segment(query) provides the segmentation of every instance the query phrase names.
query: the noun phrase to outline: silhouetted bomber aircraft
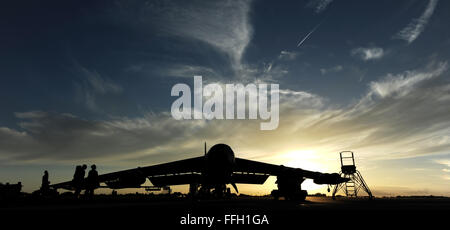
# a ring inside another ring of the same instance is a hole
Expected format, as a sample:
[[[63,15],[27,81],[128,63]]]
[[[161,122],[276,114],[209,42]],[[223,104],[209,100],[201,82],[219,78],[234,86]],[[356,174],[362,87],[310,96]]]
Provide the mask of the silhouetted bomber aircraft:
[[[313,179],[314,183],[319,184],[338,184],[349,180],[341,177],[336,173],[325,173],[309,171],[298,168],[294,168],[237,158],[230,146],[223,144],[217,144],[211,147],[207,153],[205,143],[205,155],[200,157],[196,157],[178,161],[126,170],[104,174],[99,176],[99,183],[105,183],[107,187],[112,189],[133,188],[140,188],[148,177],[153,186],[160,187],[175,185],[190,184],[190,195],[210,194],[213,189],[214,194],[220,196],[228,191],[226,185],[231,184],[238,193],[237,184],[264,184],[269,176],[276,176],[277,180],[278,190],[274,190],[271,194],[277,198],[281,196],[292,200],[304,200],[307,194],[306,190],[301,190],[301,183],[306,179]],[[74,190],[73,183],[69,181],[56,184],[49,186],[55,189],[60,189]]]

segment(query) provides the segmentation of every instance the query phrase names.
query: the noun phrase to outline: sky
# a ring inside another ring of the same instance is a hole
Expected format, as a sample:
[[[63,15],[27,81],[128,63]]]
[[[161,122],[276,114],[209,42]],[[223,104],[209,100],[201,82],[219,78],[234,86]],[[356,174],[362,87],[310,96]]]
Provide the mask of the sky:
[[[22,181],[27,192],[38,189],[43,170],[49,170],[51,183],[72,179],[75,165],[95,163],[100,173],[149,165],[203,155],[203,144],[228,143],[238,157],[326,172],[339,172],[339,151],[350,150],[355,152],[357,166],[374,194],[380,196],[411,195],[450,195],[450,79],[449,75],[450,43],[450,2],[437,0],[377,1],[337,0],[277,1],[256,0],[216,1],[127,0],[105,1],[12,1],[2,4],[0,11],[0,183]],[[171,96],[171,88],[178,83],[193,85],[193,75],[202,75],[204,83],[234,84],[265,83],[280,84],[280,121],[277,129],[264,131],[259,130],[260,120],[175,120],[169,112],[175,97]],[[240,185],[240,192],[267,195],[274,187],[275,178],[271,178],[262,186]],[[311,192],[325,192],[326,188],[307,181],[303,185]],[[175,190],[186,191],[186,186],[179,186]]]

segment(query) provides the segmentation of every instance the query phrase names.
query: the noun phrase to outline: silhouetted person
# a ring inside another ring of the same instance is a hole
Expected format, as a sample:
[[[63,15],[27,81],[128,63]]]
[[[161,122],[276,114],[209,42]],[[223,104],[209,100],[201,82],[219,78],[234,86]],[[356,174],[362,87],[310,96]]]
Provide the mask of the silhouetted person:
[[[80,165],[76,166],[76,167],[72,182],[75,190],[75,196],[78,197],[81,191],[81,187],[80,174],[82,169]]]
[[[47,169],[46,171],[45,169],[44,174],[42,178],[41,190],[42,194],[47,194],[49,190],[50,181],[49,180],[49,175]]]
[[[73,181],[73,185],[75,189],[75,195],[77,198],[80,194],[81,190],[83,186],[83,182],[85,175],[85,171],[87,167],[85,164],[82,166],[77,166],[75,171]]]
[[[94,163],[91,167],[91,169],[88,174],[88,176],[86,182],[86,190],[85,194],[90,197],[92,197],[94,194],[94,190],[99,187],[99,182],[98,173],[96,170],[96,166]]]

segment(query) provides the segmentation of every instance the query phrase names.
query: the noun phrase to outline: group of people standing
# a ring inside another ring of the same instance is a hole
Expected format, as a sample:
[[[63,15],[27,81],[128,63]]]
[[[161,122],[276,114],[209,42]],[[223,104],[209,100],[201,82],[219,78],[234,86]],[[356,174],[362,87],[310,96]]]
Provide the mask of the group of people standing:
[[[72,185],[75,190],[75,196],[78,198],[83,188],[85,189],[85,195],[92,197],[94,194],[94,190],[100,186],[98,174],[96,170],[96,164],[91,165],[91,169],[88,174],[86,178],[85,177],[87,166],[86,164],[76,166],[76,167],[72,182]],[[50,184],[48,171],[46,170],[42,178],[42,184],[40,190],[42,194],[47,194],[50,190]]]
[[[98,173],[96,170],[96,166],[95,164],[91,165],[91,169],[88,174],[87,178],[85,178],[85,172],[87,168],[87,165],[83,164],[82,166],[80,165],[76,166],[76,168],[72,182],[75,189],[75,195],[77,198],[80,194],[83,187],[85,187],[85,195],[89,196],[93,196],[94,194],[94,190],[99,187],[99,182]]]

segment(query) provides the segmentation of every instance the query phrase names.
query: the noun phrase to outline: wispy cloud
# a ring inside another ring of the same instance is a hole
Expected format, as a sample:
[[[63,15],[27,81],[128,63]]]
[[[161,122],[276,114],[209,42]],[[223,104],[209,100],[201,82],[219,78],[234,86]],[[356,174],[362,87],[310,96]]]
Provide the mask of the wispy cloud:
[[[299,53],[285,50],[282,50],[279,55],[278,58],[280,60],[293,60],[299,55],[297,54]]]
[[[322,75],[324,75],[330,73],[335,73],[339,72],[343,70],[343,67],[340,65],[336,65],[336,66],[329,68],[321,68],[320,71]]]
[[[443,165],[449,168],[450,168],[450,159],[439,159],[434,161],[437,163]],[[448,168],[446,172],[450,172],[450,171],[448,171],[449,169]]]
[[[314,9],[316,13],[320,13],[324,11],[328,6],[330,4],[334,1],[332,0],[312,0],[306,5],[309,7],[314,8]]]
[[[103,96],[107,94],[118,94],[122,93],[123,89],[121,86],[115,83],[110,79],[106,77],[102,77],[98,72],[90,70],[84,67],[77,63],[75,63],[75,74],[79,76],[80,82],[75,82],[75,87],[76,93],[75,97],[76,101],[80,102],[85,104],[87,108],[93,111],[98,112],[102,111],[97,104],[97,99],[99,96]]]
[[[447,75],[447,64],[442,62],[431,64],[427,67],[395,74],[390,74],[369,84],[367,93],[356,103],[340,107],[329,105],[327,99],[312,93],[287,89],[280,90],[280,124],[278,129],[267,133],[258,132],[260,120],[215,120],[207,122],[199,120],[174,121],[170,114],[163,112],[136,118],[114,118],[107,120],[88,120],[69,114],[62,114],[43,112],[16,113],[22,131],[4,127],[0,128],[0,152],[5,162],[49,159],[55,161],[71,161],[79,159],[100,159],[113,161],[119,159],[146,159],[152,162],[160,158],[165,160],[200,154],[199,140],[206,140],[212,143],[223,142],[228,143],[240,152],[245,153],[242,157],[275,157],[278,153],[296,149],[311,149],[316,151],[319,158],[322,154],[335,153],[343,149],[351,149],[358,152],[360,156],[369,159],[388,159],[437,154],[447,151],[450,146],[450,139],[441,139],[450,132],[450,120],[448,116],[450,109],[450,85],[441,79]],[[263,148],[260,143],[265,143]]]
[[[121,86],[113,82],[109,79],[105,77],[102,77],[98,72],[94,71],[89,71],[89,70],[85,68],[80,66],[80,70],[81,72],[85,77],[89,85],[95,93],[103,94],[110,93],[121,93],[123,89],[122,88]]]
[[[245,50],[250,41],[252,34],[252,28],[249,23],[248,16],[250,9],[251,0],[241,0],[237,1],[199,1],[194,4],[169,5],[163,8],[157,7],[149,9],[150,23],[155,23],[155,26],[164,32],[174,35],[200,40],[216,48],[222,52],[228,55],[234,68],[240,69],[241,65],[241,60]]]
[[[365,61],[374,60],[379,59],[383,57],[385,53],[383,49],[384,48],[374,47],[367,48],[361,47],[351,50],[351,55],[359,58]]]
[[[448,64],[444,62],[439,64],[428,71],[409,71],[399,74],[395,75],[389,74],[386,77],[379,81],[370,83],[370,88],[373,93],[381,97],[386,97],[394,95],[403,96],[410,93],[410,91],[414,89],[416,85],[428,79],[442,75],[448,68]]]
[[[445,159],[446,158],[442,159],[436,159],[435,162],[436,163],[444,167],[441,171],[445,174],[441,175],[441,178],[445,180],[450,180],[450,159]],[[450,136],[446,136],[447,140],[449,137]]]
[[[404,28],[395,35],[394,38],[401,39],[402,39],[408,42],[408,44],[412,43],[413,41],[417,39],[420,34],[424,31],[425,27],[428,23],[429,20],[433,14],[435,9],[438,2],[438,0],[429,0],[429,2],[425,10],[419,18],[414,19]]]
[[[202,66],[188,65],[184,65],[180,64],[178,65],[174,65],[170,68],[166,70],[164,74],[168,76],[186,78],[186,77],[191,78],[196,75],[205,76],[206,76],[210,79],[211,78],[218,78],[219,76],[216,72],[216,71],[211,68]]]

